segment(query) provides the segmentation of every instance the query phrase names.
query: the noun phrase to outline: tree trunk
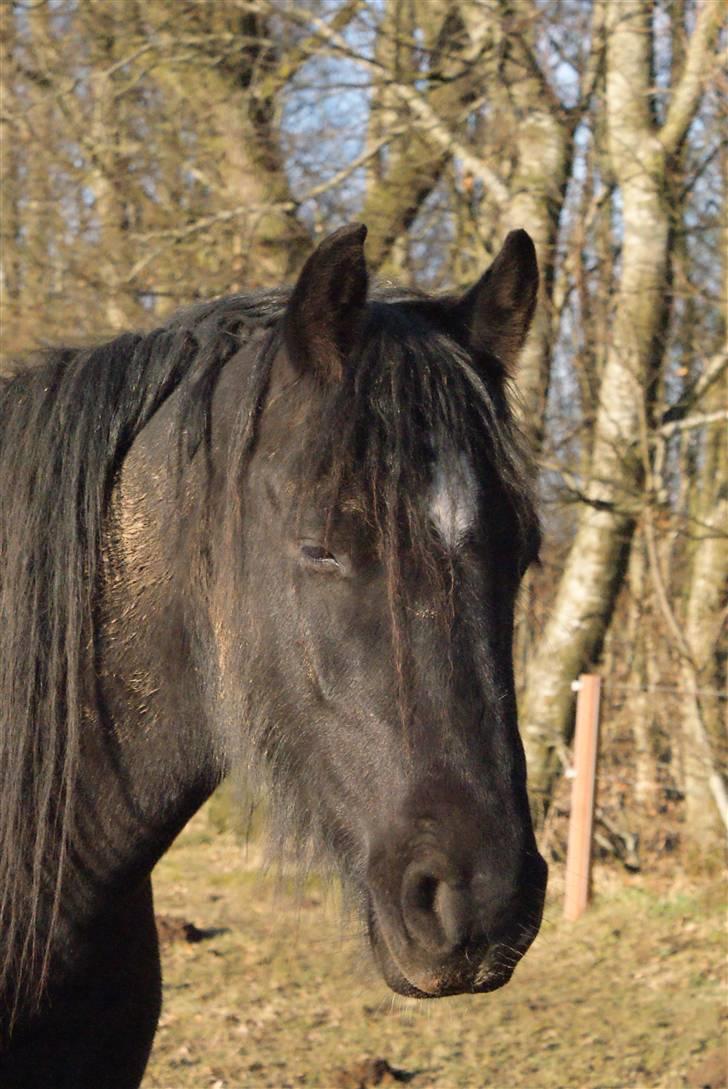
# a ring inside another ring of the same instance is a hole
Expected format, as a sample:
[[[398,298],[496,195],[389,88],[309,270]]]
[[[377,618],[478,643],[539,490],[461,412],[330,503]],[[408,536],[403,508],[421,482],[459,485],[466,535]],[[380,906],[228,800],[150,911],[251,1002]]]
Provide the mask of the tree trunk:
[[[653,652],[651,629],[653,619],[648,606],[645,547],[643,536],[638,532],[631,546],[628,579],[630,598],[627,645],[631,660],[627,681],[627,697],[625,703],[625,715],[633,736],[635,756],[632,798],[641,824],[645,816],[651,816],[656,798],[657,775],[653,744],[654,726],[654,696],[651,692],[650,656]]]
[[[386,77],[375,85],[370,117],[369,143],[374,147],[390,134],[394,137],[377,155],[369,172],[362,218],[368,225],[367,253],[370,264],[381,276],[407,280],[409,272],[403,240],[427,198],[436,187],[450,158],[450,152],[429,140],[426,127],[413,122],[409,108],[389,85],[392,80],[402,85],[425,84],[422,94],[437,116],[457,131],[461,123],[461,114],[482,76],[482,63],[468,65],[467,52],[471,42],[453,0],[389,0],[377,32],[376,59]],[[416,69],[415,52],[419,41],[426,48],[428,72],[424,75]]]
[[[17,320],[21,286],[20,271],[21,267],[19,247],[21,242],[20,191],[21,181],[20,170],[21,158],[19,153],[20,135],[17,126],[7,118],[0,118],[0,306],[2,310],[3,326],[12,328]],[[0,97],[6,105],[6,110],[18,111],[17,84],[14,55],[16,32],[16,13],[14,3],[0,5]]]
[[[701,488],[694,509],[693,533],[694,537],[684,632],[687,653],[682,660],[683,712],[683,765],[686,808],[686,834],[694,854],[707,855],[714,851],[728,823],[724,777],[726,770],[726,742],[721,697],[725,698],[726,658],[725,626],[728,612],[728,439],[723,424],[717,423],[707,428]],[[728,371],[706,394],[704,405],[706,413],[723,408],[728,404]]]
[[[528,60],[535,56],[535,23],[532,17],[511,43],[512,59],[505,69],[513,118],[515,165],[509,185],[509,199],[500,216],[504,231],[522,227],[528,230],[536,245],[540,272],[539,302],[529,336],[519,359],[516,382],[520,403],[521,421],[535,452],[539,452],[543,440],[555,328],[552,307],[557,242],[567,183],[572,167],[574,117],[569,117],[548,83],[547,77]]]
[[[529,765],[529,776],[537,815],[546,809],[557,770],[556,751],[571,732],[573,704],[570,682],[597,661],[624,572],[634,525],[634,505],[641,488],[642,466],[639,450],[645,433],[655,369],[660,360],[665,301],[669,288],[670,212],[664,200],[668,156],[678,150],[699,101],[701,84],[694,81],[695,67],[688,59],[683,77],[690,87],[676,86],[664,128],[656,128],[651,102],[652,73],[651,0],[626,0],[620,4],[607,3],[607,53],[606,100],[609,160],[621,194],[622,243],[620,279],[616,294],[612,333],[601,382],[589,479],[574,538],[548,622],[528,668],[521,722]],[[691,43],[704,62],[720,22],[716,4],[702,7]]]
[[[143,14],[147,24],[164,41],[164,53],[154,75],[165,95],[171,115],[182,110],[192,118],[197,134],[197,161],[204,174],[203,188],[211,195],[219,221],[209,226],[208,240],[214,239],[216,252],[208,255],[206,261],[212,289],[222,293],[265,286],[290,279],[307,254],[311,243],[307,232],[296,215],[278,137],[281,89],[285,80],[278,66],[282,63],[287,77],[296,71],[280,57],[274,31],[263,15],[241,13],[235,6],[220,4],[195,5],[180,16],[191,44],[185,52],[179,49],[176,36],[169,37],[170,8],[149,6]]]

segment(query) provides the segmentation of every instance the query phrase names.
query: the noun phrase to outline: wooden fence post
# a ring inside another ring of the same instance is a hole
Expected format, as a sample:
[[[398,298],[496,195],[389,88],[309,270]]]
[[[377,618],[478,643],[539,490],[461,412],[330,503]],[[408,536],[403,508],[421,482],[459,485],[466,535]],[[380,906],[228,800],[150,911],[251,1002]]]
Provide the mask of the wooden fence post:
[[[601,677],[583,673],[574,685],[577,691],[577,702],[573,757],[574,763],[571,808],[568,837],[564,913],[567,919],[573,921],[579,918],[585,909],[589,898],[592,835],[597,757]]]

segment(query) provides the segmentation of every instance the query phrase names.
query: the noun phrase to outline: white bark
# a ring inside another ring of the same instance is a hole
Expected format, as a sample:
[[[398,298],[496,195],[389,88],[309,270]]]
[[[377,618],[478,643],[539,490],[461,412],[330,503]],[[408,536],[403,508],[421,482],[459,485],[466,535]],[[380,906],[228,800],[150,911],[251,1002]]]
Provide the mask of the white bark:
[[[720,823],[728,830],[728,800],[721,767],[720,750],[726,747],[720,703],[721,670],[719,664],[720,647],[724,644],[728,614],[728,437],[724,427],[707,427],[701,487],[695,506],[694,537],[688,596],[684,624],[684,648],[681,668],[683,687],[683,760],[687,835],[696,854],[709,853],[715,846]],[[728,378],[725,372],[705,396],[706,407],[718,409],[728,398]],[[728,271],[725,279],[728,302]],[[723,236],[728,243],[728,230]]]
[[[666,153],[650,109],[652,0],[625,0],[606,4],[607,28],[606,102],[609,161],[621,193],[623,230],[620,280],[617,291],[611,337],[602,377],[591,461],[591,475],[576,532],[559,585],[551,616],[528,668],[521,719],[536,809],[547,802],[555,770],[555,754],[571,730],[572,708],[571,681],[598,657],[622,576],[633,527],[631,509],[641,484],[641,460],[638,454],[646,417],[646,392],[659,355],[658,343],[668,283],[669,241],[669,210],[665,201]],[[711,48],[717,25],[706,4],[697,21],[700,28],[707,19],[713,29],[710,34],[700,31],[703,54]],[[694,111],[699,97],[691,97]],[[683,125],[690,123],[683,113]]]

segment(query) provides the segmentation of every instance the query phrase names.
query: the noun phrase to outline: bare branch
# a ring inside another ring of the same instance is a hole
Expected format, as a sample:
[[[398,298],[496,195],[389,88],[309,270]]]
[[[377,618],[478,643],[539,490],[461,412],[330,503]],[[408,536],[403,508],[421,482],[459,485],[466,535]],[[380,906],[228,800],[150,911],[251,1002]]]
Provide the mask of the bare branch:
[[[257,96],[261,98],[271,97],[279,92],[318,47],[318,36],[310,36],[295,44],[291,49],[284,53],[274,70],[264,76],[256,90]],[[336,13],[331,22],[331,28],[339,32],[346,28],[360,9],[361,0],[347,0]]]
[[[703,0],[689,45],[684,70],[672,97],[666,119],[658,136],[667,155],[674,155],[682,143],[700,101],[705,85],[717,68],[718,60],[717,56],[711,59],[712,48],[724,19],[725,9],[723,4],[714,0]]]
[[[578,116],[586,109],[604,72],[604,66],[606,43],[605,21],[606,17],[604,0],[595,0],[592,16],[590,48],[583,74],[580,80],[579,100],[574,112]]]
[[[702,374],[683,394],[677,403],[671,406],[663,415],[662,423],[667,424],[672,421],[682,419],[690,408],[701,400],[706,393],[721,376],[728,366],[728,349],[724,349],[711,357],[708,361]]]
[[[654,439],[663,438],[667,438],[678,432],[699,428],[713,423],[728,420],[728,410],[712,412],[690,417],[680,420],[675,420],[665,424],[658,429]]]
[[[130,283],[157,257],[166,249],[217,224],[264,213],[293,213],[303,204],[318,197],[340,184],[374,157],[388,144],[403,133],[404,129],[395,129],[329,178],[308,190],[303,196],[294,201],[242,204],[201,218],[181,228],[147,232],[134,236],[137,242],[159,241],[163,244],[145,254],[132,267],[125,278],[125,283]]]
[[[454,133],[413,86],[391,78],[386,77],[388,86],[410,110],[413,118],[431,143],[442,151],[457,157],[474,178],[482,183],[499,204],[506,204],[509,195],[508,190],[496,173],[478,156],[458,140]],[[381,67],[377,62],[358,53],[353,53],[348,43],[321,18],[296,5],[285,10],[284,17],[313,29],[322,41],[380,79],[384,77]],[[264,0],[255,3],[255,11],[265,10],[273,14],[272,7]],[[477,43],[477,53],[481,52],[481,44]],[[467,53],[463,57],[469,59]]]

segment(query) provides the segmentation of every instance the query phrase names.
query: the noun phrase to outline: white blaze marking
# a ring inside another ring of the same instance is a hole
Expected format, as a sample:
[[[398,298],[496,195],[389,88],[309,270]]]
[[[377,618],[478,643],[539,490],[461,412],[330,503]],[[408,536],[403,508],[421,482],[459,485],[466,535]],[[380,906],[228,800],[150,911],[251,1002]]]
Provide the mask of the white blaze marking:
[[[430,514],[432,521],[447,547],[454,548],[462,541],[475,521],[477,510],[477,482],[473,470],[466,457],[453,451],[439,454],[434,470],[430,506]]]

